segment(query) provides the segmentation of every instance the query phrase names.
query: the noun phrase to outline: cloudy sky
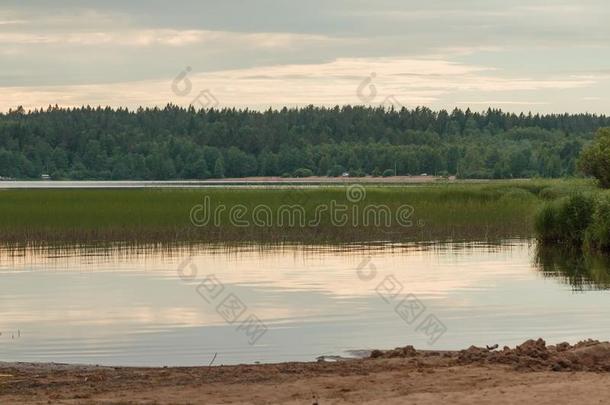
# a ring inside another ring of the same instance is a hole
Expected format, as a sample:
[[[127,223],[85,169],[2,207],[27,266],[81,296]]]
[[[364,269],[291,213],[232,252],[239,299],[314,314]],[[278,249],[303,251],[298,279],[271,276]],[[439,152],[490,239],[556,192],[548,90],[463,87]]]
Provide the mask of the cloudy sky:
[[[190,0],[169,2],[157,0],[58,0],[52,1],[2,0],[0,7],[0,112],[22,105],[27,109],[56,104],[63,106],[102,105],[134,107],[159,105],[232,106],[262,109],[272,106],[359,104],[407,106],[425,105],[435,109],[459,107],[483,110],[490,106],[512,111],[610,113],[610,3],[606,0],[415,0],[257,0]]]

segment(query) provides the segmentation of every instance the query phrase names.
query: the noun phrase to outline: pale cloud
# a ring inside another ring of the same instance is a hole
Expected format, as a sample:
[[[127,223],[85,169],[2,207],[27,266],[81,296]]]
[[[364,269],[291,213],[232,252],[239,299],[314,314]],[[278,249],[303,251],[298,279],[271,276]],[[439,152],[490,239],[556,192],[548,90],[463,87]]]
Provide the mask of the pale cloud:
[[[223,105],[262,108],[270,106],[318,104],[328,105],[361,103],[354,89],[373,72],[377,73],[374,83],[380,98],[393,95],[407,106],[422,104],[434,107],[462,105],[471,99],[474,106],[492,100],[505,107],[536,106],[577,112],[584,108],[607,112],[603,97],[610,89],[608,47],[610,6],[606,0],[583,0],[576,3],[566,0],[441,0],[425,3],[415,0],[381,0],[374,2],[346,0],[325,1],[261,0],[256,2],[188,0],[170,6],[160,1],[83,0],[79,1],[57,0],[52,5],[30,0],[4,0],[0,18],[0,110],[21,105],[32,107],[50,104],[71,105],[151,106],[172,102],[186,106],[202,89],[210,89]],[[174,95],[167,84],[185,66],[192,66],[193,94],[183,98]]]
[[[592,8],[591,5],[579,4],[560,4],[556,1],[551,4],[528,4],[520,5],[505,1],[500,6],[496,5],[482,4],[477,7],[465,7],[454,1],[449,5],[442,7],[435,7],[428,4],[422,4],[417,8],[407,10],[397,11],[392,9],[388,10],[379,10],[368,12],[368,15],[379,16],[390,19],[395,19],[414,20],[447,18],[462,19],[467,18],[468,20],[477,19],[482,20],[492,18],[502,19],[531,16],[532,14],[561,15],[565,15],[574,16],[574,14],[581,13],[589,14]],[[603,11],[603,4],[593,8]],[[364,15],[363,11],[352,13],[355,15]]]
[[[0,32],[0,44],[13,45],[60,45],[64,46],[75,45],[83,46],[102,45],[148,47],[156,45],[173,46],[186,46],[196,44],[217,44],[226,46],[232,43],[262,48],[286,48],[308,42],[340,42],[340,40],[318,35],[309,35],[286,33],[245,33],[196,30],[153,29],[144,29],[142,30],[127,30],[111,32],[69,32],[59,33],[55,32],[41,33],[19,32]]]
[[[311,104],[333,106],[339,104],[380,104],[387,96],[393,96],[401,103],[408,106],[441,104],[443,98],[449,96],[457,97],[478,92],[503,94],[523,91],[562,90],[585,88],[596,83],[595,76],[576,76],[535,78],[506,76],[496,69],[435,59],[373,58],[342,58],[328,63],[283,65],[229,70],[207,73],[192,73],[187,76],[192,88],[188,95],[178,96],[171,91],[172,77],[165,80],[154,80],[97,85],[26,87],[0,88],[0,109],[5,111],[21,104],[30,109],[57,104],[61,106],[102,105],[136,107],[141,106],[162,106],[170,102],[180,105],[189,105],[201,91],[208,89],[219,101],[221,106],[233,106],[263,109],[268,107],[299,106]],[[485,102],[496,105],[542,105],[547,102],[534,103],[517,100]],[[480,100],[470,104],[483,104]],[[364,82],[369,77],[371,82]]]
[[[13,25],[15,25],[24,24],[28,22],[25,20],[0,20],[0,26]]]
[[[550,4],[533,4],[516,7],[514,14],[529,13],[535,13],[556,14],[572,16],[572,18],[575,14],[584,13],[589,13],[591,9],[591,5],[579,4],[561,4],[554,3]],[[595,7],[599,10],[601,8]]]
[[[506,100],[500,101],[488,100],[490,101],[484,100],[486,101],[457,101],[456,104],[461,105],[465,105],[469,106],[472,105],[495,106],[499,106],[514,105],[521,106],[546,105],[550,104],[549,102],[529,101],[518,101]]]

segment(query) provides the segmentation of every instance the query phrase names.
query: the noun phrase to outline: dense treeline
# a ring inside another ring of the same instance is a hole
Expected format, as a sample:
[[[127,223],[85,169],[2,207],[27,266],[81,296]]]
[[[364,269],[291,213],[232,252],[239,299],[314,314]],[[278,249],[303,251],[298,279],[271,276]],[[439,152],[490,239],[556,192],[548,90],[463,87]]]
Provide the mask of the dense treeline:
[[[27,112],[20,108],[0,116],[0,176],[14,178],[39,178],[44,173],[58,179],[191,179],[230,177],[285,175],[338,175],[348,171],[350,175],[413,174],[457,175],[463,178],[557,177],[574,174],[576,161],[583,146],[590,141],[598,128],[610,125],[610,118],[591,114],[555,115],[510,114],[491,109],[483,113],[459,110],[435,112],[427,108],[392,110],[355,106],[328,108],[309,107],[305,108],[259,111],[229,109],[217,110],[198,110],[170,105],[164,108],[140,109],[136,110],[85,107],[74,109],[49,108]]]

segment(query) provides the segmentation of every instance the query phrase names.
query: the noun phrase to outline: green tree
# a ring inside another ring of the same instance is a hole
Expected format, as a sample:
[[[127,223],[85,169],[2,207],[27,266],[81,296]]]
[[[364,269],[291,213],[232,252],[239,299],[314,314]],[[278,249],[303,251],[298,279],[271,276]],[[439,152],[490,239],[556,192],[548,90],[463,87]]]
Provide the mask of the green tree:
[[[122,180],[129,179],[130,175],[129,167],[128,166],[126,162],[121,159],[120,159],[113,165],[112,172],[112,179],[115,180]]]
[[[0,176],[19,178],[40,178],[42,172],[68,179],[173,179],[206,177],[208,172],[216,176],[238,177],[255,175],[274,176],[304,168],[321,175],[349,173],[382,174],[377,168],[395,168],[398,175],[407,174],[457,172],[460,177],[502,178],[539,176],[554,177],[575,174],[579,153],[599,127],[610,127],[610,117],[590,114],[538,115],[505,113],[499,110],[489,109],[483,113],[459,110],[434,112],[428,108],[389,110],[363,106],[287,108],[262,112],[234,109],[202,111],[170,105],[163,108],[139,108],[135,110],[87,107],[66,109],[55,107],[27,112],[21,108],[0,116]],[[606,153],[597,141],[580,164],[588,174],[602,176]],[[207,162],[207,172],[201,160]]]
[[[454,174],[454,176],[457,172],[458,164],[460,158],[460,154],[459,150],[456,146],[452,146],[447,152],[447,170],[450,174]]]
[[[294,173],[294,177],[302,178],[305,177],[309,177],[313,176],[314,173],[309,169],[305,168],[298,168]]]
[[[328,175],[332,162],[332,160],[330,156],[326,154],[324,154],[321,158],[318,165],[318,173],[319,175],[324,176]]]
[[[193,166],[192,164],[191,171],[190,170],[191,176],[189,177],[196,179],[205,179],[209,177],[210,177],[210,173],[208,169],[207,163],[203,157],[194,162]]]
[[[277,175],[278,171],[278,159],[276,154],[266,151],[259,155],[258,164],[258,172],[260,176],[272,176]]]
[[[214,166],[213,177],[216,178],[224,178],[225,174],[225,170],[224,161],[222,157],[219,157],[215,162]]]
[[[337,165],[334,165],[329,169],[328,176],[332,177],[336,177],[340,176],[345,172],[345,168],[343,166],[339,165],[335,164]]]
[[[598,181],[601,187],[606,188],[610,188],[610,128],[602,128],[597,133],[594,142],[582,151],[578,164],[580,169],[584,174],[595,177]]]

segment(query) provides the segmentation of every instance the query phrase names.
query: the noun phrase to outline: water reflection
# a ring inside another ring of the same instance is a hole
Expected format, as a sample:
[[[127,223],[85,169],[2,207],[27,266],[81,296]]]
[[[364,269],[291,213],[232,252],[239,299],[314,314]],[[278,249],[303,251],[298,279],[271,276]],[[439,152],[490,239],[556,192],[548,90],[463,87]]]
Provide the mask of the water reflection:
[[[402,242],[374,241],[318,245],[287,242],[279,243],[261,243],[241,242],[219,243],[182,241],[174,243],[109,242],[88,244],[64,244],[32,243],[26,244],[0,243],[0,268],[10,266],[19,266],[27,263],[36,264],[47,264],[68,263],[72,259],[89,264],[119,263],[135,259],[142,260],[150,259],[156,261],[188,256],[200,253],[226,255],[237,255],[254,252],[262,256],[291,252],[313,256],[323,253],[348,253],[364,255],[378,253],[406,253],[412,251],[439,253],[464,252],[474,251],[483,249],[492,252],[506,251],[524,245],[531,246],[534,242],[529,239],[504,239],[502,240],[474,241],[418,241]]]
[[[66,246],[5,246],[0,249],[0,331],[20,331],[19,339],[0,338],[0,359],[11,361],[47,361],[120,365],[205,365],[218,352],[217,364],[262,361],[312,360],[321,355],[343,354],[350,350],[393,347],[408,344],[428,348],[426,338],[412,325],[407,325],[379,294],[379,283],[391,274],[405,287],[400,295],[413,294],[426,306],[426,314],[435,314],[447,327],[447,332],[433,347],[440,349],[458,349],[474,344],[514,344],[539,335],[553,342],[586,338],[608,339],[610,335],[607,264],[595,262],[588,272],[570,273],[572,265],[538,250],[531,240],[510,240],[499,242],[408,243],[380,243],[325,246],[221,244],[140,245],[126,244]],[[235,293],[270,330],[254,346],[219,315],[216,306],[203,300],[196,287],[211,273],[226,287],[225,293]],[[191,280],[181,278],[177,268],[188,257],[200,273]],[[364,258],[375,267],[377,279],[365,281],[356,273]]]
[[[581,251],[577,251],[555,246],[538,246],[536,250],[536,262],[540,270],[545,277],[549,277],[557,279],[571,286],[576,291],[601,290],[605,290],[610,288],[610,259],[608,256],[592,254]]]

